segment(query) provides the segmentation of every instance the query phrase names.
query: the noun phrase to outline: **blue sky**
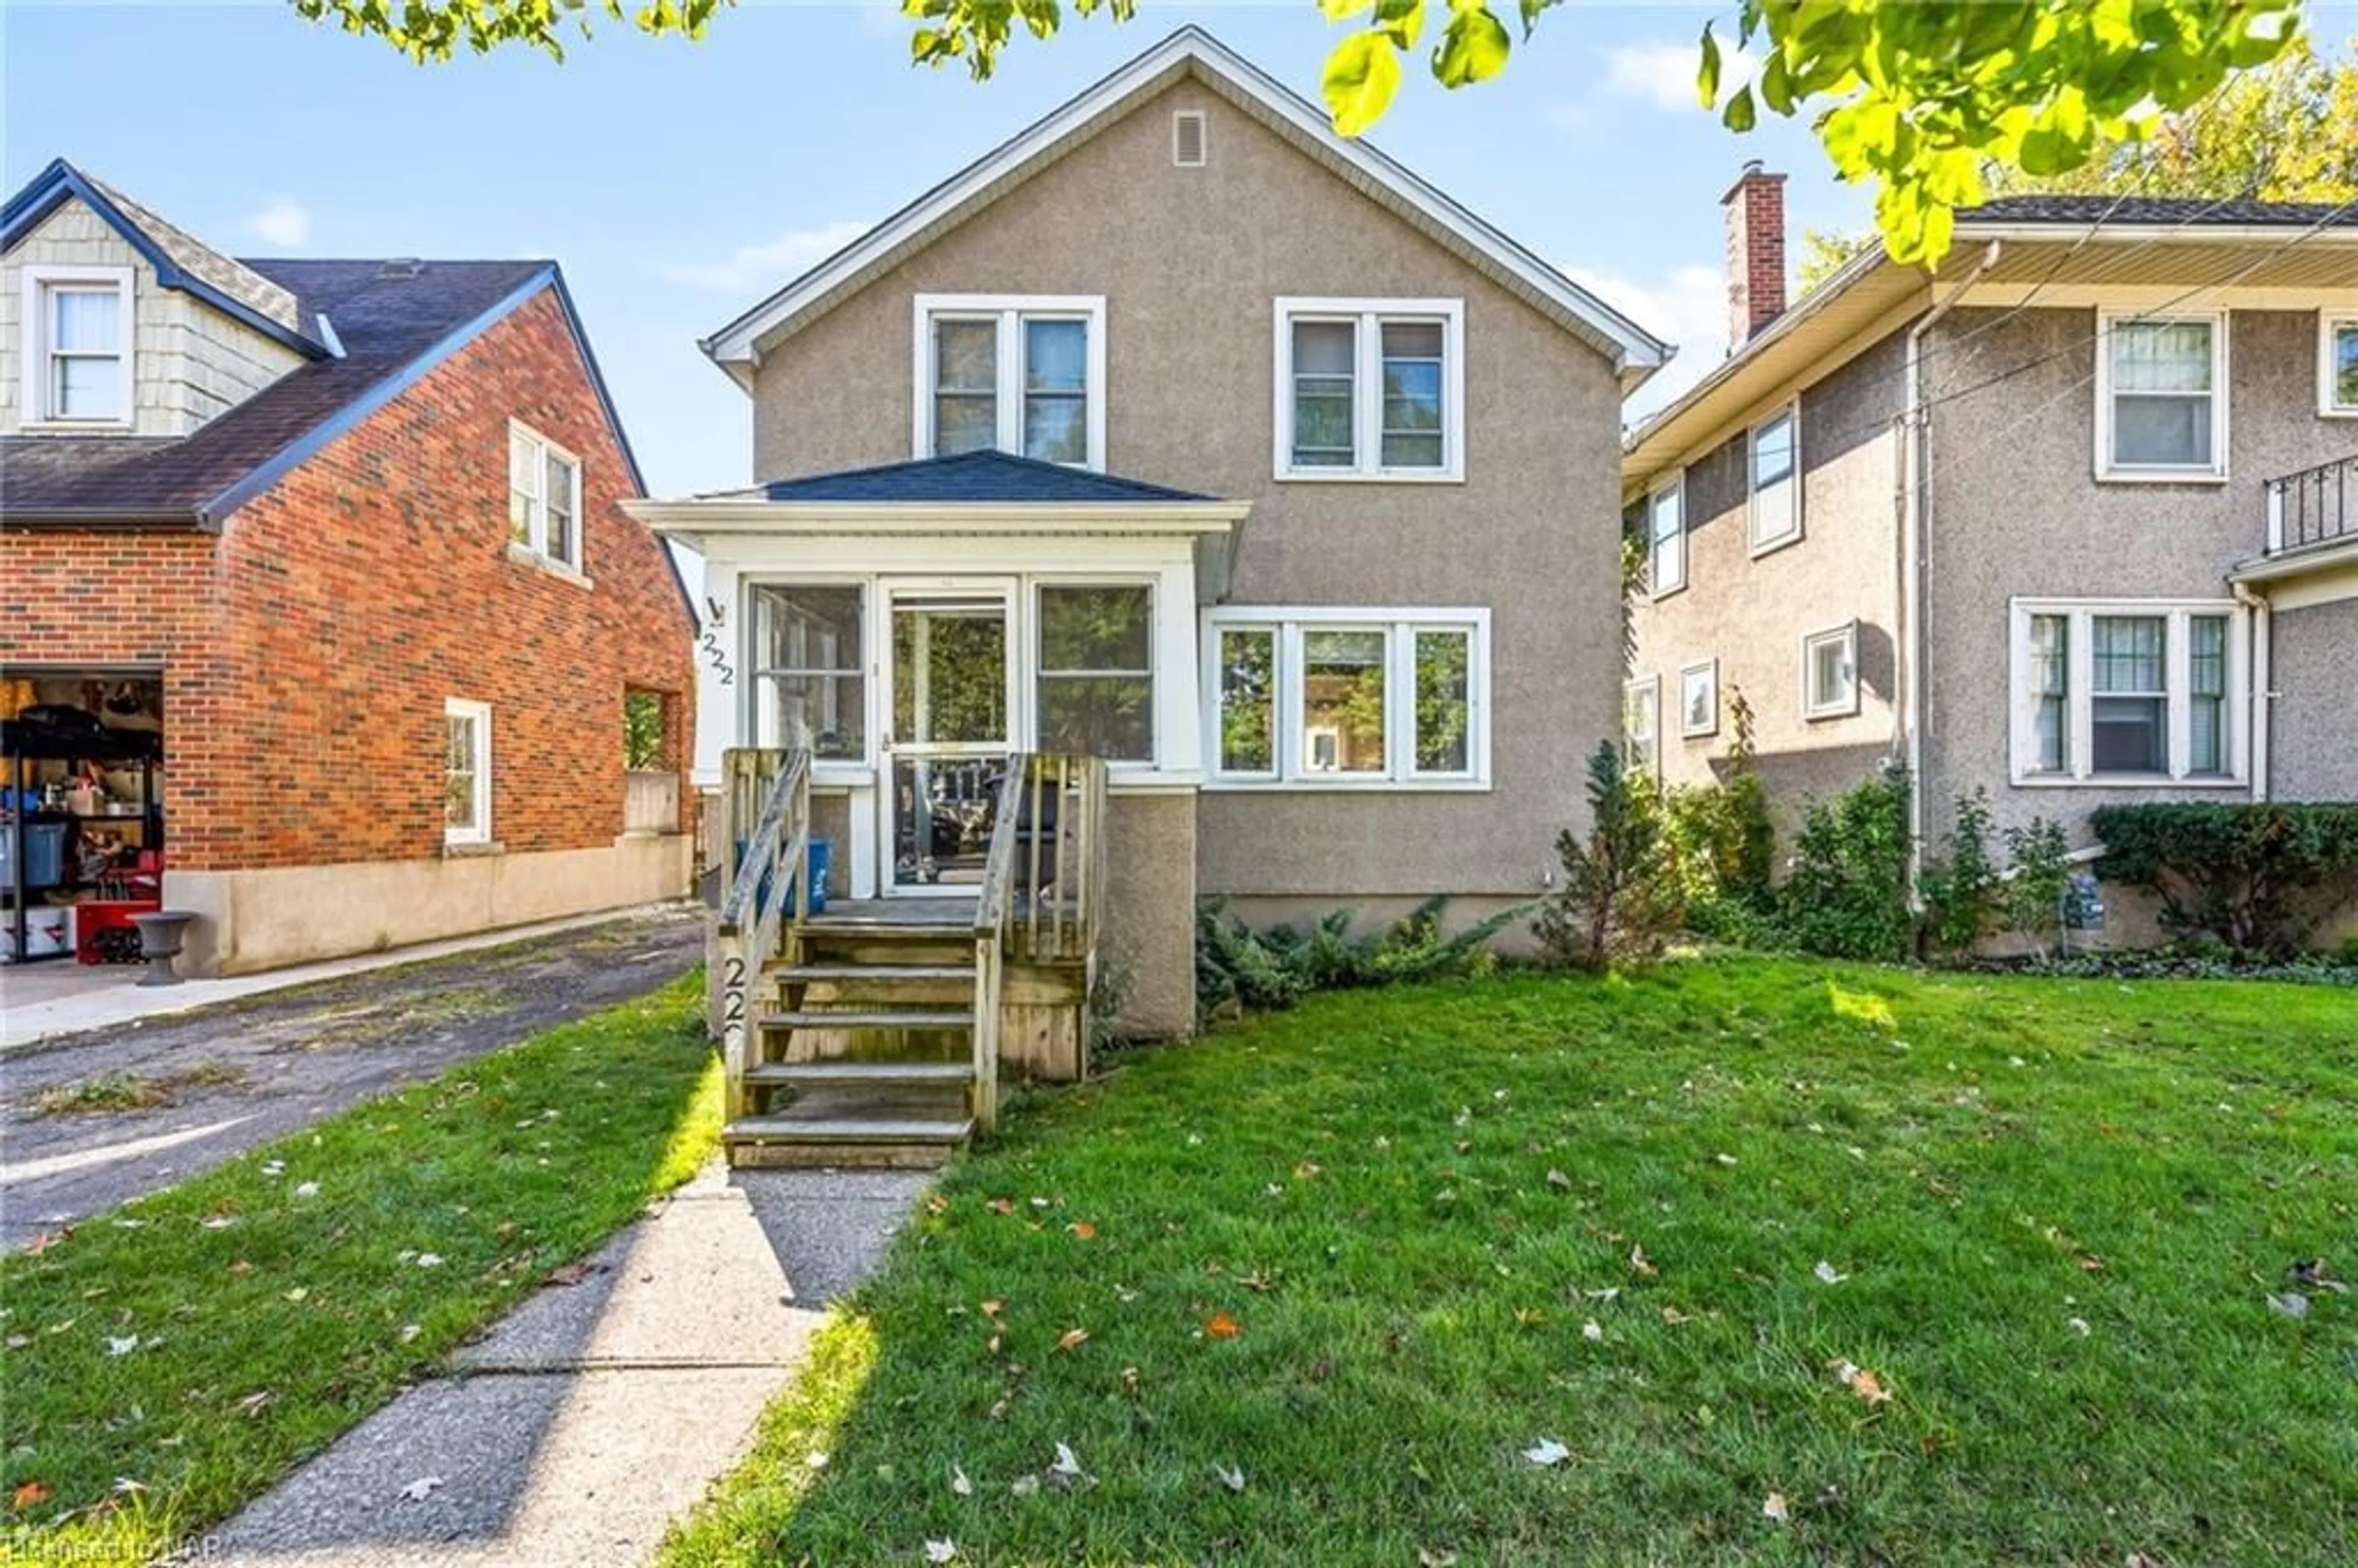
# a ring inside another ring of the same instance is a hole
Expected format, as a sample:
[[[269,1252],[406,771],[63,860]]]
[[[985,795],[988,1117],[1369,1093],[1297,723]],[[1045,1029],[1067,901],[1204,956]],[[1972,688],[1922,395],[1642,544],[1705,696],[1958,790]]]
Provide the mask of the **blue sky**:
[[[562,262],[654,492],[670,494],[736,485],[749,479],[749,405],[694,343],[821,255],[1186,20],[1198,22],[1309,96],[1332,35],[1312,4],[1142,6],[1134,23],[1076,22],[1045,46],[1019,38],[989,84],[907,64],[907,23],[887,5],[741,4],[695,45],[607,26],[560,65],[523,50],[419,69],[381,44],[306,26],[279,0],[227,5],[0,3],[5,109],[0,109],[0,173],[12,190],[55,156],[69,157],[232,254],[554,256]],[[1645,395],[1650,406],[1718,361],[1724,347],[1719,197],[1747,157],[1787,171],[1790,228],[1866,226],[1866,193],[1836,184],[1806,129],[1779,122],[1737,138],[1692,105],[1693,43],[1709,6],[1583,2],[1554,10],[1500,80],[1453,94],[1418,75],[1372,139],[1388,152],[1682,346],[1679,362]]]

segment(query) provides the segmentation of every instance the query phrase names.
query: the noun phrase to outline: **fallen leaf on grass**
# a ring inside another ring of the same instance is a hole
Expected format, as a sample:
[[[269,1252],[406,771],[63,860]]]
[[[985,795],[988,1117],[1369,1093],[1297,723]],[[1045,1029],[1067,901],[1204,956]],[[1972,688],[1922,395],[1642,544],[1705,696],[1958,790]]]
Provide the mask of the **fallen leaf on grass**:
[[[416,1266],[428,1269],[441,1266],[445,1260],[440,1255],[429,1252],[418,1254],[415,1260]]]
[[[2084,1337],[2092,1333],[2092,1326],[2086,1319],[2075,1316],[2067,1320],[2067,1325]]]
[[[1069,1352],[1090,1338],[1087,1328],[1075,1327],[1065,1332],[1056,1342],[1055,1350],[1062,1352]]]
[[[297,1287],[284,1292],[284,1299],[290,1303],[300,1303],[308,1298],[309,1292],[307,1287]]]
[[[990,1200],[988,1206],[995,1213],[1003,1216],[1011,1216],[1014,1212],[1014,1205],[1011,1199],[1001,1197]]]
[[[957,1557],[957,1548],[951,1540],[937,1540],[928,1539],[925,1545],[925,1559],[930,1563],[940,1564],[951,1563]]]
[[[1217,1312],[1205,1321],[1204,1331],[1208,1336],[1217,1339],[1233,1339],[1242,1333],[1241,1325],[1226,1312]]]
[[[139,1336],[135,1335],[121,1337],[110,1336],[107,1341],[108,1352],[111,1357],[119,1357],[126,1355],[138,1348],[140,1342]]]
[[[401,1495],[406,1501],[426,1501],[432,1493],[445,1484],[443,1478],[438,1476],[425,1476],[413,1480],[401,1488]]]
[[[422,1331],[421,1325],[416,1324],[404,1325],[400,1331],[400,1341],[405,1344],[410,1343],[416,1339]]]
[[[1551,1168],[1546,1173],[1545,1180],[1550,1186],[1561,1190],[1569,1190],[1573,1184],[1571,1178],[1561,1169]]]
[[[1829,1285],[1839,1284],[1851,1276],[1837,1271],[1831,1262],[1821,1260],[1813,1269],[1814,1277],[1823,1283]]]
[[[1534,1465],[1541,1467],[1550,1467],[1559,1465],[1570,1456],[1570,1449],[1552,1438],[1541,1438],[1535,1445],[1522,1452],[1522,1457]]]
[[[1245,1489],[1245,1476],[1240,1467],[1225,1468],[1216,1464],[1212,1467],[1213,1473],[1226,1488],[1231,1492],[1239,1493]]]
[[[1582,1331],[1584,1338],[1592,1342],[1601,1342],[1604,1337],[1604,1331],[1598,1322],[1592,1318],[1585,1323]]]
[[[1011,1485],[1011,1492],[1017,1497],[1030,1497],[1034,1495],[1040,1490],[1040,1478],[1035,1475],[1026,1475],[1017,1477]]]
[[[806,1455],[806,1467],[816,1471],[826,1468],[830,1461],[830,1454],[822,1451],[812,1451]]]
[[[297,1184],[293,1190],[294,1195],[298,1198],[310,1198],[318,1195],[320,1190],[319,1184],[316,1181],[306,1181]]]
[[[2083,1271],[2092,1273],[2103,1271],[2105,1266],[2101,1259],[2094,1254],[2082,1252],[2077,1255],[2076,1260],[2079,1268]]]
[[[1418,1568],[1455,1568],[1460,1560],[1456,1551],[1444,1548],[1432,1549],[1420,1547],[1417,1555]]]
[[[1078,1240],[1087,1241],[1094,1238],[1098,1233],[1096,1226],[1090,1222],[1085,1220],[1073,1222],[1066,1227]]]
[[[938,1216],[946,1212],[950,1206],[948,1199],[937,1193],[928,1195],[925,1204],[929,1214]]]
[[[29,1480],[18,1485],[12,1493],[12,1508],[17,1512],[38,1506],[48,1500],[52,1494],[49,1487],[38,1480]]]
[[[970,1480],[961,1467],[954,1465],[950,1487],[953,1493],[963,1498],[972,1496],[973,1486]]]
[[[1322,1172],[1322,1167],[1314,1162],[1304,1160],[1298,1163],[1293,1169],[1293,1174],[1295,1180],[1308,1180],[1316,1178]]]
[[[1628,1259],[1629,1265],[1636,1273],[1642,1277],[1654,1277],[1659,1271],[1647,1257],[1641,1245],[1633,1245]]]
[[[2296,1319],[2304,1318],[2309,1311],[2309,1297],[2298,1292],[2287,1292],[2281,1295],[2272,1294],[2266,1298],[2270,1307],[2281,1314]]]
[[[1609,1303],[1617,1299],[1622,1289],[1617,1286],[1585,1291],[1583,1293],[1586,1299]]]
[[[1675,1326],[1692,1321],[1692,1317],[1673,1306],[1666,1305],[1660,1309],[1661,1319],[1667,1325]]]
[[[1872,1407],[1890,1400],[1892,1396],[1872,1370],[1856,1369],[1849,1379],[1849,1385],[1858,1396]]]
[[[1787,1499],[1780,1492],[1770,1491],[1764,1499],[1761,1510],[1764,1517],[1778,1523],[1789,1523],[1790,1516]]]

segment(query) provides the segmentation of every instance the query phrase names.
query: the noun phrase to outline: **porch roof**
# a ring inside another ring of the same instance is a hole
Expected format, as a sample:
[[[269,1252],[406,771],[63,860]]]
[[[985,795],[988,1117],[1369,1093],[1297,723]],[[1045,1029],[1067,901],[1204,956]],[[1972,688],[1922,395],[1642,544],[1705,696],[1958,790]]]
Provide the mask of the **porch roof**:
[[[987,449],[780,481],[719,498],[778,502],[942,503],[1212,503],[1217,497]]]

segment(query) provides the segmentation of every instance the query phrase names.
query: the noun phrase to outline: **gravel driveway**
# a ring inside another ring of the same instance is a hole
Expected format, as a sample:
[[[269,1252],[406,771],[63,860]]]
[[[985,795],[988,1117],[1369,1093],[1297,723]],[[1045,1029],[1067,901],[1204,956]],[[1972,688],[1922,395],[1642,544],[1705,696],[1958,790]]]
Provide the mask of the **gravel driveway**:
[[[14,1249],[46,1230],[178,1181],[368,1098],[654,989],[683,973],[701,957],[702,911],[684,905],[437,959],[379,969],[120,1029],[56,1038],[0,1060],[0,1244]],[[43,1103],[116,1075],[162,1088],[169,1103],[130,1108],[43,1112]]]

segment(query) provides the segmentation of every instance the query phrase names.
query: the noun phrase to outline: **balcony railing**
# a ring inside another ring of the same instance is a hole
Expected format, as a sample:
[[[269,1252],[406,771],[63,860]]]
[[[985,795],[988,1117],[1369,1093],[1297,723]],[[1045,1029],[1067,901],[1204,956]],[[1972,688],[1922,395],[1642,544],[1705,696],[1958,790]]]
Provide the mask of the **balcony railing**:
[[[2265,483],[2267,511],[2267,556],[2272,557],[2331,542],[2358,537],[2358,452]]]

